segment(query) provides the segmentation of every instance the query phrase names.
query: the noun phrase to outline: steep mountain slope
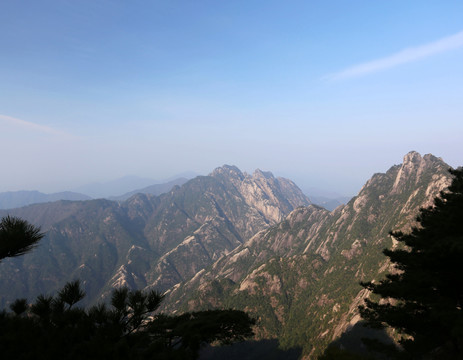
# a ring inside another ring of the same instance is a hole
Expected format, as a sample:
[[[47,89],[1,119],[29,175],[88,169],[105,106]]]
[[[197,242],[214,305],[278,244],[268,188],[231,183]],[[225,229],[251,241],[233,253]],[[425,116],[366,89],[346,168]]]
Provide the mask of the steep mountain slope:
[[[39,203],[52,202],[60,200],[71,200],[75,201],[88,200],[92,199],[88,196],[83,194],[72,192],[63,192],[48,194],[42,193],[38,191],[15,191],[11,192],[4,192],[0,193],[0,209],[9,209],[21,207],[26,206],[32,204]]]
[[[83,280],[90,301],[95,301],[116,286],[127,285],[134,288],[154,287],[161,290],[165,290],[182,281],[186,280],[232,250],[257,232],[276,223],[296,207],[310,203],[294,183],[284,179],[275,179],[271,174],[257,171],[251,176],[232,166],[225,166],[215,170],[211,175],[198,177],[158,197],[140,194],[134,196],[122,203],[102,199],[82,202],[63,201],[47,204],[39,204],[7,211],[12,215],[16,215],[42,226],[47,235],[38,248],[29,254],[15,259],[7,259],[0,263],[0,282],[1,306],[18,297],[33,297],[40,293],[53,291],[69,280],[77,278]],[[5,210],[0,216],[6,215]]]
[[[434,197],[451,183],[446,164],[442,160],[430,155],[422,156],[414,151],[404,157],[403,164],[394,166],[384,174],[375,174],[348,204],[331,212],[314,205],[294,210],[281,223],[260,232],[190,280],[174,288],[169,294],[165,309],[180,310],[217,307],[233,307],[246,310],[256,315],[260,319],[259,337],[278,337],[282,345],[287,348],[302,346],[307,357],[313,357],[321,352],[326,345],[358,321],[357,307],[368,294],[359,285],[360,280],[370,280],[380,276],[389,268],[381,249],[393,246],[393,240],[387,235],[390,230],[408,230],[420,207],[431,205]]]

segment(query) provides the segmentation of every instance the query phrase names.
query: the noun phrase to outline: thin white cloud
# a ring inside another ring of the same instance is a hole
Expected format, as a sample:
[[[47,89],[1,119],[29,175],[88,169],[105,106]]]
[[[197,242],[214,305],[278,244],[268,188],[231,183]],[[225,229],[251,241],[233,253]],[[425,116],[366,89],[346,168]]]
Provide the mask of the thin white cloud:
[[[44,133],[61,136],[69,136],[69,134],[53,128],[46,126],[27,121],[9,116],[0,114],[0,121],[6,122],[11,124],[15,126],[21,127],[26,130]]]
[[[323,78],[326,80],[337,80],[358,77],[398,66],[403,64],[412,62],[431,56],[444,52],[463,47],[463,31],[456,34],[441,39],[434,42],[419,46],[407,48],[399,52],[389,56],[350,67],[344,70],[328,75]]]

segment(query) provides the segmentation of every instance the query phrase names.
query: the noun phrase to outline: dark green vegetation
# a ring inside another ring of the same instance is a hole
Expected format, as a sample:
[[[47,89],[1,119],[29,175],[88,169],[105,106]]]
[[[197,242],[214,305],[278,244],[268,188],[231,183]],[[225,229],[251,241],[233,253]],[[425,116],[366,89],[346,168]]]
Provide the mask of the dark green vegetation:
[[[383,351],[383,349],[376,351],[365,344],[370,343],[375,344],[379,342],[385,345],[386,350],[395,349],[394,340],[390,337],[385,329],[373,329],[367,326],[365,321],[358,322],[329,345],[322,355],[317,358],[317,360],[355,360],[392,360],[389,353],[391,351]]]
[[[296,360],[300,359],[302,349],[298,348],[285,350],[281,349],[276,339],[262,339],[264,340],[254,341],[250,340],[223,346],[210,346],[206,347],[201,351],[200,360],[215,360],[219,359],[224,360],[258,360],[262,359],[269,360]]]
[[[362,316],[369,321],[371,326],[380,327],[389,326],[397,330],[401,336],[399,342],[403,350],[397,353],[397,357],[407,359],[459,359],[463,358],[463,184],[463,169],[451,171],[454,178],[448,190],[441,192],[440,197],[436,197],[433,206],[421,210],[417,219],[418,225],[409,232],[393,232],[392,236],[401,244],[406,246],[390,250],[385,250],[384,253],[394,265],[396,271],[387,275],[385,279],[379,282],[369,282],[363,284],[368,290],[379,296],[384,301],[366,300],[366,305],[360,307]]]
[[[28,252],[32,249],[37,246],[37,244],[44,236],[40,229],[30,224],[26,221],[15,217],[6,216],[0,220],[0,260],[9,257],[16,257],[24,254]]]
[[[12,312],[0,312],[0,351],[3,359],[185,359],[194,359],[198,357],[200,348],[211,343],[229,344],[235,341],[241,341],[253,335],[252,327],[256,322],[243,312],[235,310],[221,310],[186,313],[179,316],[168,316],[155,313],[164,297],[155,291],[143,292],[122,288],[112,291],[111,306],[107,306],[103,303],[93,306],[87,310],[76,305],[85,295],[78,281],[67,283],[55,297],[42,295],[29,307],[25,299],[17,300],[10,305]]]
[[[139,194],[122,203],[102,199],[79,202],[62,201],[46,204],[38,204],[8,211],[13,215],[18,216],[42,227],[48,234],[35,251],[17,259],[8,259],[0,264],[0,307],[7,307],[10,302],[19,297],[33,298],[43,293],[49,294],[57,291],[69,280],[82,279],[87,296],[83,301],[86,305],[95,304],[103,297],[109,297],[114,287],[127,286],[132,289],[154,288],[162,292],[183,281],[187,280],[259,231],[279,221],[297,206],[306,205],[310,202],[295,185],[288,180],[275,178],[270,174],[257,171],[253,176],[244,174],[234,167],[225,166],[216,170],[209,176],[198,177],[158,197],[149,195]],[[0,212],[0,216],[6,216],[7,212]]]

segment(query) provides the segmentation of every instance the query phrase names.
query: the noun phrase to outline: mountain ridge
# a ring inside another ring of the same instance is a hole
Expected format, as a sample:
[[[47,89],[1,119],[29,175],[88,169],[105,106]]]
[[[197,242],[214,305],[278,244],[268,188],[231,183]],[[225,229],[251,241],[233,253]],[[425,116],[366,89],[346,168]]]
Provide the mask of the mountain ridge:
[[[312,358],[318,355],[330,341],[335,339],[359,321],[357,307],[368,294],[358,282],[377,278],[388,269],[387,261],[382,257],[382,248],[394,246],[388,235],[390,230],[409,230],[420,207],[430,206],[434,197],[450,184],[449,166],[440,159],[429,154],[422,156],[415,152],[406,153],[402,165],[394,165],[385,173],[374,174],[348,203],[331,212],[314,205],[295,209],[282,222],[260,232],[187,282],[181,284],[168,293],[165,308],[171,311],[183,311],[194,308],[231,307],[248,311],[261,320],[261,327],[257,330],[260,338],[277,337],[284,348],[303,346],[306,357]]]
[[[70,191],[66,191],[48,194],[44,193],[34,190],[30,191],[26,190],[21,190],[19,191],[12,191],[4,192],[0,193],[0,210],[16,208],[25,206],[37,203],[41,203],[52,202],[60,200],[79,201],[89,200],[92,198],[84,194],[79,193]]]
[[[63,200],[74,201],[82,201],[94,199],[86,194],[68,191],[47,194],[34,190],[31,191],[21,190],[19,191],[9,191],[0,193],[0,210],[13,209],[35,204],[51,202]],[[136,189],[118,196],[111,196],[95,197],[101,199],[105,199],[117,201],[124,201],[137,193],[141,193],[155,195],[160,195],[170,191],[175,186],[180,186],[187,182],[188,178],[177,178],[164,183],[158,183],[142,188]]]
[[[241,243],[246,238],[277,221],[293,208],[276,186],[284,180],[277,180],[271,177],[256,183],[257,179],[243,177],[242,187],[235,188],[232,182],[237,180],[218,176],[219,170],[215,176],[200,176],[159,196],[139,193],[120,203],[104,199],[90,200],[81,202],[63,201],[47,204],[37,204],[22,208],[0,212],[0,217],[9,214],[21,217],[43,227],[47,235],[38,248],[19,259],[8,259],[0,264],[0,277],[5,280],[0,284],[0,293],[9,294],[9,298],[2,296],[3,305],[14,297],[33,296],[59,288],[68,277],[81,278],[84,282],[90,303],[96,301],[110,292],[114,286],[125,285],[134,288],[153,286],[159,289],[166,289],[189,277]],[[302,193],[294,184],[295,197],[292,202],[296,201]],[[306,197],[300,197],[301,205],[310,203]],[[289,195],[287,187],[294,183],[287,182],[284,186]],[[260,200],[248,202],[245,197]],[[49,259],[45,264],[43,259]]]

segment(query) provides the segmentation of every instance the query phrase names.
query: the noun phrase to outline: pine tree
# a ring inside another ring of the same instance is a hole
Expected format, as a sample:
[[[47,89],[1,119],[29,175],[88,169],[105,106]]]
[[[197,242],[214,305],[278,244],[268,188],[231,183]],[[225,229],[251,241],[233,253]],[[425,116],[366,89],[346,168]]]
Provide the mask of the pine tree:
[[[28,306],[26,299],[18,299],[9,306],[12,312],[0,311],[0,353],[3,359],[58,359],[62,360],[87,359],[146,359],[193,360],[198,358],[201,347],[212,343],[229,344],[252,336],[255,321],[242,311],[234,310],[213,310],[187,313],[173,316],[156,313],[163,299],[163,295],[156,291],[130,290],[126,288],[114,289],[109,306],[104,302],[87,309],[75,305],[86,295],[79,281],[68,282],[56,296],[40,295],[32,305]]]
[[[401,335],[400,344],[403,351],[399,352],[399,357],[414,359],[429,358],[434,359],[463,359],[463,178],[463,169],[449,170],[454,178],[449,188],[434,199],[434,206],[421,210],[417,220],[419,224],[410,233],[392,232],[391,235],[403,245],[394,250],[383,250],[397,270],[378,283],[369,282],[361,284],[381,298],[378,302],[367,298],[365,305],[360,307],[361,316],[373,327],[393,327]]]
[[[0,220],[0,260],[7,257],[14,257],[22,255],[26,253],[35,247],[39,241],[43,238],[45,234],[41,232],[40,228],[33,225],[22,219],[15,217],[11,217],[8,215]]]

